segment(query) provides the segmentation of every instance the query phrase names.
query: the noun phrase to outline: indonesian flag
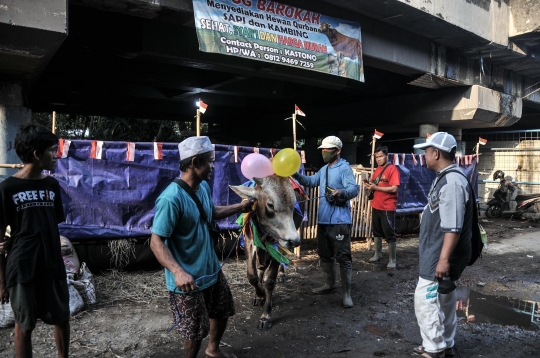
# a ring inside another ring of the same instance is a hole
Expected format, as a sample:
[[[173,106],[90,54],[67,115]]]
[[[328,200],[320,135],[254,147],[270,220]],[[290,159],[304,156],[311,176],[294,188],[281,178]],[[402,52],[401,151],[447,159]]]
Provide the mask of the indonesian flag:
[[[204,114],[206,110],[208,107],[208,105],[201,100],[199,98],[199,109],[202,114]]]
[[[295,114],[302,116],[305,116],[305,114],[295,103]]]
[[[128,142],[127,144],[127,148],[126,161],[134,161],[135,151],[135,143],[133,142]]]
[[[57,158],[67,158],[69,150],[70,144],[71,144],[71,140],[59,139],[59,143],[56,155]]]
[[[374,134],[373,136],[377,139],[381,139],[384,134],[385,133],[380,132],[375,129]]]
[[[161,142],[154,142],[154,159],[157,160],[162,160],[163,158],[163,143]]]
[[[102,159],[102,155],[103,141],[96,141],[94,139],[91,143],[91,147],[90,158],[97,159]]]
[[[393,160],[394,158],[393,162],[394,160],[394,165],[400,165],[399,156],[397,153],[395,155],[394,153],[394,157]]]
[[[481,145],[485,145],[488,141],[489,140],[479,137],[479,142],[477,142]]]
[[[416,161],[416,156],[413,152],[412,154],[412,158],[414,165],[417,165],[418,163],[417,159]]]

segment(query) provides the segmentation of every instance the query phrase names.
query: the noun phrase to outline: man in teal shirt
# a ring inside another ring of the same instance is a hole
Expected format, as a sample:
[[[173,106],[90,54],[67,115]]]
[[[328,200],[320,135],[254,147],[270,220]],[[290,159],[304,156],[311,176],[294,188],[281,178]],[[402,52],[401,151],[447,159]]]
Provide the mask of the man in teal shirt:
[[[197,205],[189,194],[178,183],[172,182],[157,199],[150,246],[157,259],[165,267],[166,284],[169,294],[169,304],[174,317],[174,323],[180,336],[184,339],[185,357],[196,357],[200,349],[202,339],[211,334],[205,353],[207,357],[235,357],[219,351],[219,343],[226,328],[228,318],[235,313],[233,298],[225,277],[221,271],[219,262],[213,246],[208,225],[203,220]],[[249,201],[223,207],[214,205],[208,183],[214,167],[214,149],[207,136],[189,137],[179,144],[181,178],[193,191],[201,203],[207,217],[218,220],[250,209]]]

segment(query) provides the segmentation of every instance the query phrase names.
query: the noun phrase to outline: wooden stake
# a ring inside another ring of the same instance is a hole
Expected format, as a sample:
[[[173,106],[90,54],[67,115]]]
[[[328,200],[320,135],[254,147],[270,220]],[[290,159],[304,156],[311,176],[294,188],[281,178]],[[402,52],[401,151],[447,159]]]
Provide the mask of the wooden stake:
[[[197,108],[196,117],[196,135],[199,136],[200,136],[200,112],[199,108]]]
[[[296,152],[297,147],[296,142],[296,114],[295,112],[292,116],[293,130],[293,147]]]
[[[53,111],[52,114],[52,133],[55,134],[56,134],[56,111]]]

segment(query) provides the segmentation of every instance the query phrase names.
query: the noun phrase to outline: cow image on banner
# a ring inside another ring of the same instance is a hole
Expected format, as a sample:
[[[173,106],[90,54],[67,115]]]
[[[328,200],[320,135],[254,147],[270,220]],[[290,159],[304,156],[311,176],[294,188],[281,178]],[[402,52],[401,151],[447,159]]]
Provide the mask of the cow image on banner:
[[[201,0],[193,0],[193,10],[200,51],[227,55],[325,73],[348,78],[364,82],[364,73],[362,57],[362,41],[360,23],[332,17],[309,10],[273,1],[259,0],[255,1],[237,0],[230,2],[224,2]]]

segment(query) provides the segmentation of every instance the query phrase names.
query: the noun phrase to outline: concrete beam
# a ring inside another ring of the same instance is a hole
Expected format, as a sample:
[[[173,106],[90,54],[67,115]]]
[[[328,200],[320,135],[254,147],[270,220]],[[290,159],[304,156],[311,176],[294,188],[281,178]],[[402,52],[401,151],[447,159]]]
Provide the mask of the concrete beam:
[[[17,80],[34,80],[44,68],[67,36],[67,0],[50,0],[35,2],[20,0],[9,1],[5,0],[0,0],[0,75],[8,76]]]

